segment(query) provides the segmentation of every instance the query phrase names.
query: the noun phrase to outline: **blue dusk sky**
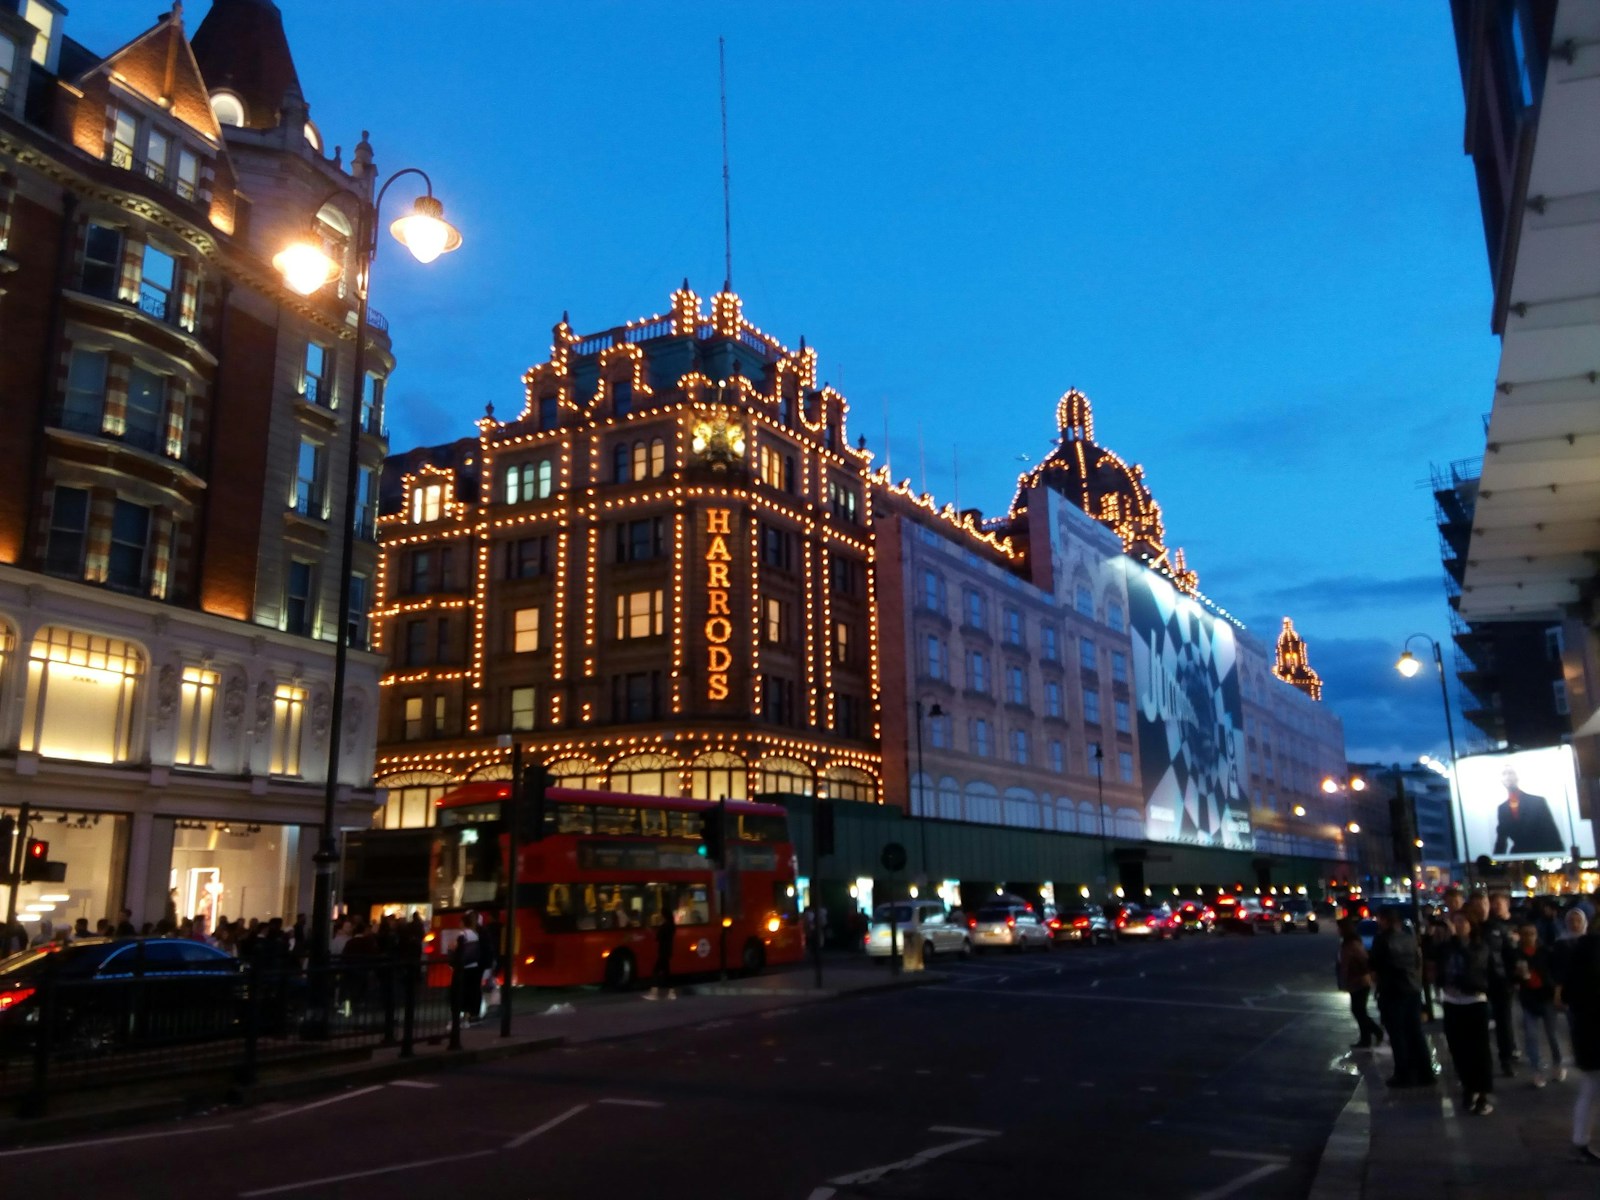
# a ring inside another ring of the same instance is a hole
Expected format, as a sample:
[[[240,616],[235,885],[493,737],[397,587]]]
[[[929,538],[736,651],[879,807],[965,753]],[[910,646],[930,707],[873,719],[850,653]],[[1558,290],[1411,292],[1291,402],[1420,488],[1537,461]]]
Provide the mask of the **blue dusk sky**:
[[[1092,397],[1099,441],[1145,467],[1173,545],[1183,545],[1205,591],[1268,640],[1293,615],[1357,760],[1401,761],[1444,749],[1438,689],[1427,675],[1403,682],[1391,665],[1408,633],[1449,634],[1428,470],[1480,452],[1499,347],[1488,328],[1491,293],[1448,10],[1443,0],[1379,3],[581,3],[282,0],[281,7],[306,97],[327,144],[351,149],[368,128],[381,170],[423,166],[466,242],[459,252],[420,268],[391,243],[380,252],[372,303],[390,319],[398,359],[388,412],[394,449],[466,436],[486,403],[516,411],[522,370],[548,356],[550,328],[565,310],[582,333],[662,310],[682,277],[708,297],[723,279],[717,36],[727,36],[734,280],[749,319],[793,346],[803,333],[852,405],[852,431],[882,455],[887,411],[894,471],[946,500],[1002,514],[1020,471],[1052,448],[1056,399],[1071,386]],[[67,33],[106,53],[150,24],[154,0],[79,0]],[[185,21],[192,34],[208,4],[190,0]]]

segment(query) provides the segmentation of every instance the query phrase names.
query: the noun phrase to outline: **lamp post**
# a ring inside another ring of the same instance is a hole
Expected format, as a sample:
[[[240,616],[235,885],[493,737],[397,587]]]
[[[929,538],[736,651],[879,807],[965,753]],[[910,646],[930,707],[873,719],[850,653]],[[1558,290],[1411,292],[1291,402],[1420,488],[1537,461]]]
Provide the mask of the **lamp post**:
[[[932,888],[932,875],[929,867],[926,824],[928,792],[923,766],[923,722],[925,716],[932,719],[939,719],[945,714],[937,701],[925,710],[919,698],[914,704],[916,720],[916,748],[917,778],[922,781],[921,804],[918,823],[919,827],[922,871],[927,885]]]
[[[1414,678],[1421,669],[1421,662],[1411,652],[1409,648],[1412,642],[1419,639],[1426,641],[1431,647],[1438,675],[1450,754],[1451,778],[1454,791],[1453,802],[1460,823],[1461,849],[1464,870],[1470,887],[1474,883],[1473,862],[1468,843],[1457,764],[1457,753],[1440,645],[1435,639],[1425,633],[1415,633],[1405,640],[1402,654],[1395,664],[1397,670],[1405,678]]]
[[[431,179],[418,168],[405,168],[390,175],[370,202],[358,195],[354,245],[357,311],[344,502],[341,513],[339,591],[335,644],[333,692],[321,834],[314,860],[316,866],[310,962],[325,969],[329,961],[333,871],[339,854],[334,828],[342,733],[342,719],[350,637],[349,614],[355,535],[355,512],[360,461],[361,409],[365,381],[370,275],[377,249],[377,225],[383,199],[390,186],[406,175],[418,175],[428,191],[414,202],[412,213],[393,221],[390,232],[421,262],[426,263],[461,246],[461,234],[443,218],[443,206],[432,195]],[[340,264],[328,256],[314,232],[274,255],[273,264],[292,291],[308,296],[340,275]],[[317,206],[314,213],[331,203],[352,198],[349,192],[338,188]]]
[[[1095,742],[1093,752],[1097,789],[1097,809],[1102,847],[1102,870],[1101,881],[1108,897],[1110,893],[1110,879],[1109,874],[1110,852],[1105,816],[1105,808],[1103,800],[1103,748],[1101,743]]]

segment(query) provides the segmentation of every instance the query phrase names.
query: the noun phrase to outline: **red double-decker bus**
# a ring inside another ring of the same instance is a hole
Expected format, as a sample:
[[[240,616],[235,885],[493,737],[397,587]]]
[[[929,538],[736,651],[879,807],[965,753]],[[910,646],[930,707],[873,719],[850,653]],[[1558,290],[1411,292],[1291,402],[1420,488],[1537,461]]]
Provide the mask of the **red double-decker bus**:
[[[566,986],[603,983],[621,989],[656,970],[656,927],[667,904],[677,917],[672,969],[679,975],[729,968],[754,973],[770,963],[791,963],[804,957],[804,935],[797,913],[795,860],[784,809],[778,805],[732,801],[725,803],[725,866],[719,870],[700,853],[702,820],[719,805],[701,800],[549,788],[540,839],[523,832],[516,875],[517,935],[513,980],[518,985]],[[509,849],[502,816],[511,783],[490,781],[465,785],[437,800],[429,889],[435,934],[428,947],[441,953],[467,909],[500,925],[505,915],[504,869]]]

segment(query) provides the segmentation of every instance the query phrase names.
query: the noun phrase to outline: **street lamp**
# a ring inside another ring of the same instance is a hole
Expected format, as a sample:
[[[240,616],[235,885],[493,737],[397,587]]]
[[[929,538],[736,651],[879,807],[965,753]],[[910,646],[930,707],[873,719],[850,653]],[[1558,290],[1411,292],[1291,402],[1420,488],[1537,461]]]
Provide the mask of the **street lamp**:
[[[325,968],[329,962],[333,871],[339,854],[334,826],[342,734],[342,720],[349,645],[349,614],[355,535],[355,513],[360,462],[361,406],[365,380],[370,274],[376,256],[378,215],[387,189],[405,175],[419,175],[428,193],[414,203],[412,212],[391,224],[391,233],[424,264],[461,245],[461,233],[443,219],[443,206],[433,197],[430,177],[417,168],[405,168],[390,175],[370,202],[358,195],[354,247],[356,258],[354,286],[357,308],[347,465],[340,545],[339,593],[336,628],[333,690],[321,834],[314,860],[316,867],[310,954],[311,965]],[[313,233],[275,254],[273,263],[290,289],[307,296],[339,276],[339,264],[329,257]],[[316,206],[315,213],[334,201],[351,198],[348,192],[339,188]]]
[[[1099,826],[1102,845],[1102,884],[1109,887],[1110,875],[1110,850],[1105,818],[1105,808],[1103,800],[1103,748],[1101,743],[1095,742],[1093,756],[1097,787],[1097,810],[1099,817]]]
[[[916,721],[917,776],[921,787],[921,805],[918,824],[919,828],[922,870],[927,884],[931,887],[933,882],[928,860],[927,827],[928,787],[923,768],[923,727],[924,717],[935,719],[943,717],[944,713],[940,705],[935,701],[925,710],[922,702],[920,698],[914,702]]]
[[[1402,654],[1395,664],[1396,670],[1405,678],[1414,678],[1421,669],[1421,662],[1409,649],[1412,642],[1419,639],[1424,640],[1431,647],[1438,675],[1450,754],[1450,763],[1455,805],[1460,820],[1461,850],[1464,869],[1470,885],[1473,876],[1472,861],[1467,837],[1464,813],[1459,811],[1461,807],[1461,794],[1457,764],[1457,753],[1440,644],[1428,634],[1416,633],[1406,639]]]

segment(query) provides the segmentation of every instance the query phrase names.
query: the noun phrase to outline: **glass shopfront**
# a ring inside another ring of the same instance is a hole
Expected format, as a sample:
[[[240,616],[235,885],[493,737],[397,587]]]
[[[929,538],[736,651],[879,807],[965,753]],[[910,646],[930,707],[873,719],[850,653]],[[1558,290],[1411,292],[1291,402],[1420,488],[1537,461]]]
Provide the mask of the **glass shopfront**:
[[[87,919],[91,931],[102,917],[115,920],[124,902],[121,885],[125,874],[130,820],[125,816],[74,811],[48,810],[30,813],[28,836],[47,843],[46,860],[65,864],[65,879],[59,883],[21,883],[17,898],[17,917],[32,938],[71,929],[78,918]],[[0,906],[9,903],[8,887],[0,882]],[[7,815],[18,816],[17,809],[6,808]],[[4,907],[0,907],[0,924],[4,919]]]
[[[221,916],[229,919],[282,917],[287,924],[294,921],[300,827],[181,819],[176,822],[168,891],[177,919],[205,915],[211,928]]]

